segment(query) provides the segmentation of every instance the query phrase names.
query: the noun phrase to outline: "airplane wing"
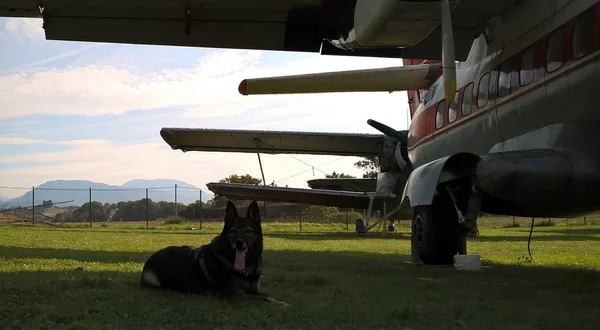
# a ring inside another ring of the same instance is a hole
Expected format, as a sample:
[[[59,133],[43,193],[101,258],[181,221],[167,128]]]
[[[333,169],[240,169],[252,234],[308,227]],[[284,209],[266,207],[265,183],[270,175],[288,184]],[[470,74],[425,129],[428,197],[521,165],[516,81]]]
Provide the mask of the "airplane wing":
[[[265,186],[245,184],[221,183],[212,182],[207,184],[208,189],[212,191],[216,195],[250,200],[254,200],[278,202],[285,202],[328,206],[344,208],[368,209],[369,203],[369,198],[366,194],[357,192],[299,188],[289,188]],[[375,197],[373,204],[373,209],[380,209],[383,205],[384,197]]]
[[[344,191],[361,192],[374,192],[376,189],[376,184],[377,180],[368,178],[325,178],[321,179],[317,179],[309,180],[307,182],[310,188],[315,189],[340,190]]]
[[[287,154],[312,154],[369,157],[378,156],[384,135],[376,134],[331,133],[313,132],[263,131],[246,130],[186,128],[162,128],[160,133],[165,142],[175,149],[186,151],[193,151],[234,152],[248,153]]]
[[[401,58],[440,59],[441,32],[440,27],[440,1],[372,0],[191,0],[182,1],[162,0],[145,1],[141,0],[45,0],[0,0],[0,17],[43,17],[46,40],[57,40],[225,48],[296,51],[320,53],[325,55],[378,56]],[[454,24],[453,30],[457,60],[465,60],[474,35],[487,18],[505,11],[521,0],[490,1],[471,0],[450,0]]]

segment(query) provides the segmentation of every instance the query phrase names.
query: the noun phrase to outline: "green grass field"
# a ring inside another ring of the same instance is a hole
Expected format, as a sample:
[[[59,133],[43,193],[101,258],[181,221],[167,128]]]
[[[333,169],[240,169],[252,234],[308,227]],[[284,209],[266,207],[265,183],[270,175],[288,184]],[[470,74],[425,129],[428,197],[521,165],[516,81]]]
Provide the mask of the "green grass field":
[[[382,237],[380,233],[371,233],[366,237],[357,237],[343,225],[305,225],[300,233],[297,224],[264,224],[265,246],[262,290],[293,305],[288,309],[269,303],[231,303],[211,298],[143,288],[139,285],[139,275],[146,258],[154,251],[168,245],[198,245],[208,242],[220,229],[219,224],[205,224],[202,230],[188,228],[197,224],[170,226],[121,225],[68,228],[51,227],[41,224],[0,224],[0,329],[136,329],[140,328],[165,329],[569,329],[598,329],[600,322],[600,225],[558,225],[535,227],[531,247],[534,260],[528,260],[527,247],[528,226],[525,221],[519,228],[504,228],[491,220],[481,221],[481,236],[469,240],[469,254],[481,254],[485,267],[479,272],[462,272],[451,269],[419,267],[409,264],[409,231],[407,226],[398,226],[398,232]]]

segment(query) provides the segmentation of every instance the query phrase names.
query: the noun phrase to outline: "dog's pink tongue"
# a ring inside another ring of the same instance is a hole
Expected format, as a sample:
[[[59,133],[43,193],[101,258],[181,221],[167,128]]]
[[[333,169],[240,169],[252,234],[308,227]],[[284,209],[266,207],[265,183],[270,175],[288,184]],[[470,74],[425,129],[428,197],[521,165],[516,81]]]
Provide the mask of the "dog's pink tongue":
[[[241,271],[245,269],[245,252],[241,251],[236,251],[235,261],[234,264],[234,268],[239,271]]]

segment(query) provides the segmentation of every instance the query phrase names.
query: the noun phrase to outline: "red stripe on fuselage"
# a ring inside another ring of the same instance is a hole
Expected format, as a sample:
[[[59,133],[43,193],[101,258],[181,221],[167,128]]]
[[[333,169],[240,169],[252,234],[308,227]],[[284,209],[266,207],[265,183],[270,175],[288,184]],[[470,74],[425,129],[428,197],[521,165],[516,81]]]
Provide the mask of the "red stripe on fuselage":
[[[511,103],[527,95],[556,81],[577,70],[583,69],[592,63],[600,59],[600,53],[593,54],[600,49],[600,29],[596,28],[600,25],[600,5],[594,5],[596,41],[593,45],[592,53],[582,58],[576,59],[572,58],[572,41],[571,32],[578,15],[563,25],[566,33],[563,61],[562,66],[556,71],[549,74],[546,70],[546,51],[547,41],[551,33],[541,38],[532,44],[535,48],[535,64],[533,81],[528,86],[520,86],[519,79],[520,60],[523,53],[529,46],[507,59],[509,61],[517,61],[517,70],[510,73],[511,89],[509,95],[502,98],[497,97],[497,81],[500,67],[504,62],[498,64],[485,72],[491,74],[488,92],[488,103],[480,109],[477,105],[478,87],[479,81],[483,75],[477,77],[474,83],[471,108],[471,112],[467,116],[462,115],[461,106],[459,106],[456,120],[452,123],[448,123],[448,103],[444,112],[444,123],[440,129],[435,129],[435,119],[439,101],[430,106],[413,119],[408,138],[408,150],[412,150],[441,134],[453,129],[458,129],[462,125],[482,115]],[[460,90],[459,105],[461,105],[464,94],[464,89],[471,83],[467,83]],[[509,112],[512,108],[505,108]]]

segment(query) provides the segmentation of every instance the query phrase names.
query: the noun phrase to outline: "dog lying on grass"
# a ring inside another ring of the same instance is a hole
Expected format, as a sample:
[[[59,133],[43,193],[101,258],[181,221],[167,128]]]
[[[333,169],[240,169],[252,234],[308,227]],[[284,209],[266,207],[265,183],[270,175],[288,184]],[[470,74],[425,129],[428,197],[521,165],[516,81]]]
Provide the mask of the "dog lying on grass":
[[[144,265],[141,277],[141,284],[147,287],[169,289],[184,293],[205,294],[213,294],[234,300],[261,300],[273,302],[286,306],[290,305],[258,292],[261,273],[263,241],[260,213],[257,203],[253,201],[249,206],[245,217],[240,217],[234,204],[228,200],[225,213],[223,231],[209,243],[194,249],[188,246],[169,246],[158,251],[151,255]]]

